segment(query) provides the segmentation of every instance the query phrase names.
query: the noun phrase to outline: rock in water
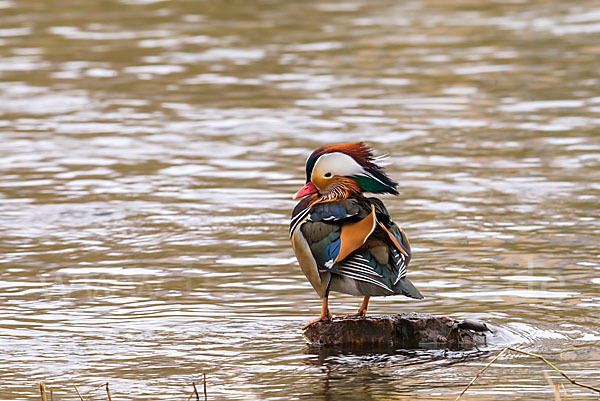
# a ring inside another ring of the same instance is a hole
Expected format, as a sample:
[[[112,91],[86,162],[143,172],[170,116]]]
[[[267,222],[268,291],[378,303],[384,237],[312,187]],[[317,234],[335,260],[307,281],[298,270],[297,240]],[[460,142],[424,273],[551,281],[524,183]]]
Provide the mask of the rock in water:
[[[312,346],[350,346],[360,348],[371,346],[412,349],[421,348],[446,348],[454,350],[463,350],[472,348],[486,343],[486,332],[491,332],[483,322],[470,320],[458,321],[448,317],[416,313],[405,313],[396,315],[373,317],[354,317],[334,319],[329,322],[320,322],[313,324],[306,329],[303,334],[305,338]]]

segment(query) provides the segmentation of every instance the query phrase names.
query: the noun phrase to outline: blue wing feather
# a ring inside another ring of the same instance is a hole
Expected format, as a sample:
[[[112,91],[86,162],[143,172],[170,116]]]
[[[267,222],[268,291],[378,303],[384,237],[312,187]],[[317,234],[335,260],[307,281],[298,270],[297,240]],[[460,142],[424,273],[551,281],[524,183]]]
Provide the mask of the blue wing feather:
[[[320,203],[313,205],[310,212],[310,220],[316,222],[320,221],[327,222],[342,222],[347,219],[360,218],[364,218],[364,212],[360,207],[356,199],[346,199],[342,200]]]
[[[319,253],[314,255],[317,262],[319,266],[323,267],[323,266],[327,267],[327,262],[334,260],[338,255],[340,250],[341,240],[339,237],[338,239],[330,243]]]

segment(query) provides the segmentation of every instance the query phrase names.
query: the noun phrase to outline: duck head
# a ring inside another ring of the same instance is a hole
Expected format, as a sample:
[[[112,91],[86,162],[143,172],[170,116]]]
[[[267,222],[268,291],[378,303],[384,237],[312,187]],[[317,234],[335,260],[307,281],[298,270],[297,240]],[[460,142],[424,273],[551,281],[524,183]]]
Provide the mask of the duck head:
[[[344,199],[354,194],[365,192],[399,194],[396,188],[398,184],[390,179],[380,166],[374,163],[382,159],[374,157],[371,149],[362,142],[324,146],[317,149],[310,154],[306,163],[306,184],[292,198],[296,199],[317,194],[324,200],[331,200]]]

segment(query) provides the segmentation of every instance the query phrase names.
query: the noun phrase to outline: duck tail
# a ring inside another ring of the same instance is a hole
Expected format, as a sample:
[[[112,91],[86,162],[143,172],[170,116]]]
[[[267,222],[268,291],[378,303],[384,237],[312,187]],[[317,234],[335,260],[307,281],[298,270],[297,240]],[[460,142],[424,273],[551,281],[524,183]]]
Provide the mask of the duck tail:
[[[411,298],[418,299],[424,299],[423,295],[419,291],[413,284],[413,283],[406,278],[402,278],[394,285],[393,289],[395,293],[401,294]]]

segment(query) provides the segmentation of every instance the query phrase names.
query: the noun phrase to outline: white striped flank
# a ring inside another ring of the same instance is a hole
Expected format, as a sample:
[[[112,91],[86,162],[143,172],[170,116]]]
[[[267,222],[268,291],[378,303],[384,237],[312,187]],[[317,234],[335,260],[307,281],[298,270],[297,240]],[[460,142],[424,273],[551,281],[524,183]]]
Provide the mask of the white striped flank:
[[[380,287],[388,291],[393,293],[393,292],[388,286],[383,283],[379,281],[363,275],[359,275],[348,272],[339,272],[338,274],[360,281],[366,282]]]
[[[357,273],[358,274],[363,274],[371,276],[378,277],[382,278],[383,276],[376,272],[370,269],[365,268],[361,265],[356,263],[346,263],[342,265],[341,265],[339,269],[336,269],[336,271],[352,271]]]
[[[336,264],[332,270],[332,272],[357,280],[376,285],[387,290],[388,291],[393,292],[390,288],[378,279],[384,277],[372,269],[368,262],[362,255],[355,255],[348,259]]]
[[[378,273],[368,264],[368,260],[361,255],[357,254],[351,258],[339,264],[339,266],[343,268],[346,267],[360,271],[366,274],[369,274],[376,277],[384,277]]]
[[[398,274],[396,280],[394,281],[394,285],[398,283],[400,279],[404,278],[407,274],[407,270],[406,259],[404,255],[399,253],[394,247],[389,247],[391,252],[394,264],[394,266],[398,268]]]
[[[310,210],[310,208],[306,208],[308,209],[305,209],[299,213],[294,217],[291,220],[289,232],[290,239],[291,238],[300,221],[301,221],[309,214]]]

